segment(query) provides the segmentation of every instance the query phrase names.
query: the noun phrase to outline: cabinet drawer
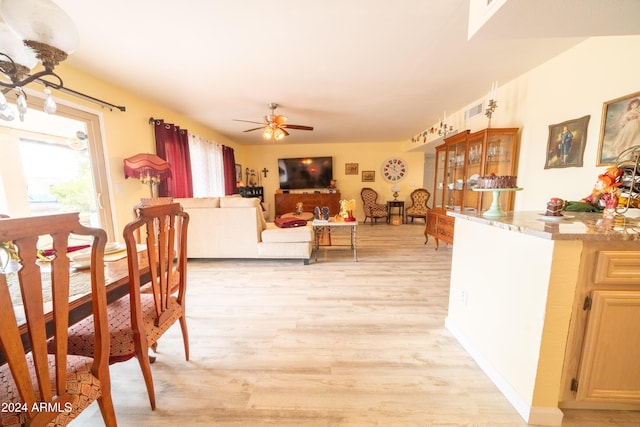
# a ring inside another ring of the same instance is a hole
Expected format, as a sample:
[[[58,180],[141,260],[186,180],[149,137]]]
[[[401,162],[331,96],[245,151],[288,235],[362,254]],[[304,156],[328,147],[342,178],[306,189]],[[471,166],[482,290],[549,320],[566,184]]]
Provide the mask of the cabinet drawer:
[[[611,285],[615,284],[622,285],[640,285],[640,251],[612,251],[602,250],[597,253],[593,280],[595,285]]]

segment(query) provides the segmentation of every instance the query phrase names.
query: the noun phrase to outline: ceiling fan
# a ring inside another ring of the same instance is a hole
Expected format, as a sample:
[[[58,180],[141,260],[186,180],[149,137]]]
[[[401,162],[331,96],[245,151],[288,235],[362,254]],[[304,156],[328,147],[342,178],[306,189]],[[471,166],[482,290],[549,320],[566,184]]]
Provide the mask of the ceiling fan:
[[[236,121],[259,124],[260,126],[242,131],[245,132],[249,132],[257,130],[264,129],[263,137],[268,140],[282,140],[284,137],[289,135],[286,129],[307,130],[312,131],[313,127],[309,126],[289,124],[286,123],[288,117],[281,115],[276,115],[275,110],[278,106],[278,104],[272,102],[267,105],[271,110],[271,114],[264,116],[264,121],[261,122],[237,119],[232,119]]]

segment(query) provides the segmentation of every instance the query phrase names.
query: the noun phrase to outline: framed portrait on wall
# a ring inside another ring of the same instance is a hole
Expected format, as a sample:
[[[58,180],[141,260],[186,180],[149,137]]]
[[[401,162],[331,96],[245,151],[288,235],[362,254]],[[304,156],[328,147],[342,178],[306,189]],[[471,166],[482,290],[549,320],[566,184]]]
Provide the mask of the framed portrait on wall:
[[[608,165],[613,165],[621,152],[631,147],[640,145],[640,92],[636,92],[631,94],[605,102],[603,106],[602,118],[597,160],[597,166]]]
[[[358,173],[359,164],[357,163],[345,163],[345,175],[357,175]]]
[[[546,156],[545,169],[554,168],[577,167],[582,167],[587,136],[587,132],[590,115],[576,119],[568,120],[557,124],[549,125],[549,132]]]
[[[242,169],[241,164],[235,164],[235,168],[236,182],[238,182],[242,180]]]
[[[375,171],[362,171],[362,182],[375,182]]]

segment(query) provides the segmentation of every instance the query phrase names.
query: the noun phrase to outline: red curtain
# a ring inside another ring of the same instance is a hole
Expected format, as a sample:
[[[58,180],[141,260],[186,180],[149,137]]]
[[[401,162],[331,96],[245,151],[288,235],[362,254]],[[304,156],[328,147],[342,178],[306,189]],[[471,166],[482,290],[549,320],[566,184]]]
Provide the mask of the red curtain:
[[[238,193],[236,182],[235,157],[233,148],[225,146],[223,146],[223,158],[225,195],[229,195]]]
[[[182,198],[193,197],[193,190],[190,157],[189,154],[188,131],[172,124],[166,123],[160,119],[154,121],[154,127],[156,147],[156,154],[171,164],[172,177],[161,182],[158,187],[158,197],[169,197]]]

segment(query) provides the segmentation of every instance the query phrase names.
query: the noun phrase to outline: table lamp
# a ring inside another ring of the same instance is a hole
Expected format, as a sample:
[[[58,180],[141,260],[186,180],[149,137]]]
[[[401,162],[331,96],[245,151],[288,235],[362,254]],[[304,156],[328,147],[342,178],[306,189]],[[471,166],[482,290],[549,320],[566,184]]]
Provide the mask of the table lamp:
[[[167,161],[154,154],[145,153],[141,153],[134,156],[124,159],[124,166],[125,178],[132,177],[138,178],[144,184],[149,186],[150,190],[150,197],[154,198],[153,191],[153,186],[158,184],[162,180],[171,177],[171,166]]]
[[[391,187],[391,191],[393,192],[394,201],[398,199],[400,189],[399,185],[395,184]]]

